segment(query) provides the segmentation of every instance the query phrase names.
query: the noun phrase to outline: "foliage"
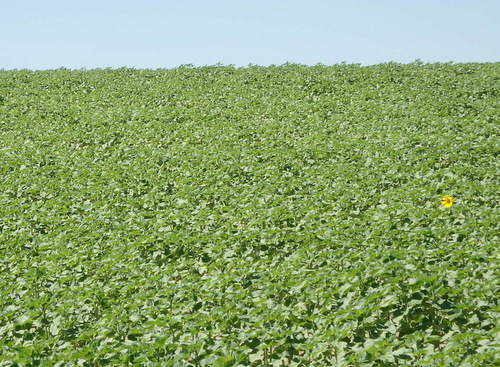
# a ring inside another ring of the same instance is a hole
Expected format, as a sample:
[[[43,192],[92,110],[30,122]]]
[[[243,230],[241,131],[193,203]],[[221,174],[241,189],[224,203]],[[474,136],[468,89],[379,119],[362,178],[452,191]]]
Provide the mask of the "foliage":
[[[187,65],[169,70],[106,69],[102,70],[0,71],[0,359],[0,366],[96,366],[100,365],[235,366],[308,366],[491,365],[500,364],[500,238],[500,63],[484,64],[413,64],[308,66],[287,64],[281,66],[237,68],[221,65],[197,68]],[[440,200],[446,195],[453,197],[453,207],[443,207]]]

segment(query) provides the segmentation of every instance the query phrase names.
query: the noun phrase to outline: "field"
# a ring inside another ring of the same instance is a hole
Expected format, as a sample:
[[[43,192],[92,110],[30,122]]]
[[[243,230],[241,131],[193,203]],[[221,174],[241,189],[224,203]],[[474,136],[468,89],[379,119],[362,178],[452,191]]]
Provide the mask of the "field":
[[[116,69],[30,71],[26,70],[0,71],[0,366],[405,366],[500,366],[500,63],[424,64],[418,61],[408,64],[309,66],[289,64],[279,66],[238,68],[223,65],[156,70]],[[446,207],[440,202],[446,194],[453,198],[453,205]]]

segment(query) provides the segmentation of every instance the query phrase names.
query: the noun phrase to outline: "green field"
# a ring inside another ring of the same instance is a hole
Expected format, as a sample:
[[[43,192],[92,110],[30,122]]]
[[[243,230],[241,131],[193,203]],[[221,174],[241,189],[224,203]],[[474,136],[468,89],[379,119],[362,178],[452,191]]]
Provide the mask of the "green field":
[[[238,68],[223,65],[155,70],[118,69],[27,71],[0,71],[0,366],[404,366],[500,366],[500,63],[424,64],[418,61],[408,64],[309,66],[287,64],[279,66]],[[445,194],[454,198],[451,208],[440,204]]]

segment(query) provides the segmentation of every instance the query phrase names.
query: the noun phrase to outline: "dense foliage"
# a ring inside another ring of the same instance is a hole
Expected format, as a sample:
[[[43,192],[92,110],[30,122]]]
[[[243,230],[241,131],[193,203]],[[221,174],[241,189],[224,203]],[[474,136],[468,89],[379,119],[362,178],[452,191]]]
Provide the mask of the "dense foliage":
[[[102,70],[0,71],[0,366],[144,365],[197,366],[301,366],[500,365],[500,64],[423,64],[417,61],[411,64],[308,66],[286,64],[281,66],[237,68],[230,66],[193,67],[188,65],[169,70],[106,69]],[[454,200],[449,208],[440,204],[445,194]]]

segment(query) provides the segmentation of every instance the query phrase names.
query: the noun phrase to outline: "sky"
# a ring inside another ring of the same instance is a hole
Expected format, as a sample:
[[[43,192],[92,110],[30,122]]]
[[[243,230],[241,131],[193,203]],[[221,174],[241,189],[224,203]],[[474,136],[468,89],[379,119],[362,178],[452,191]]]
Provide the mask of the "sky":
[[[42,70],[62,68],[75,69],[116,68],[172,68],[188,64],[199,66],[221,64],[245,67],[251,64],[264,66],[296,63],[305,65],[351,63],[370,65],[389,62],[408,63],[418,60],[426,63],[441,62],[500,62],[500,0],[494,0],[237,0],[84,0],[0,0],[0,70],[23,69]]]

